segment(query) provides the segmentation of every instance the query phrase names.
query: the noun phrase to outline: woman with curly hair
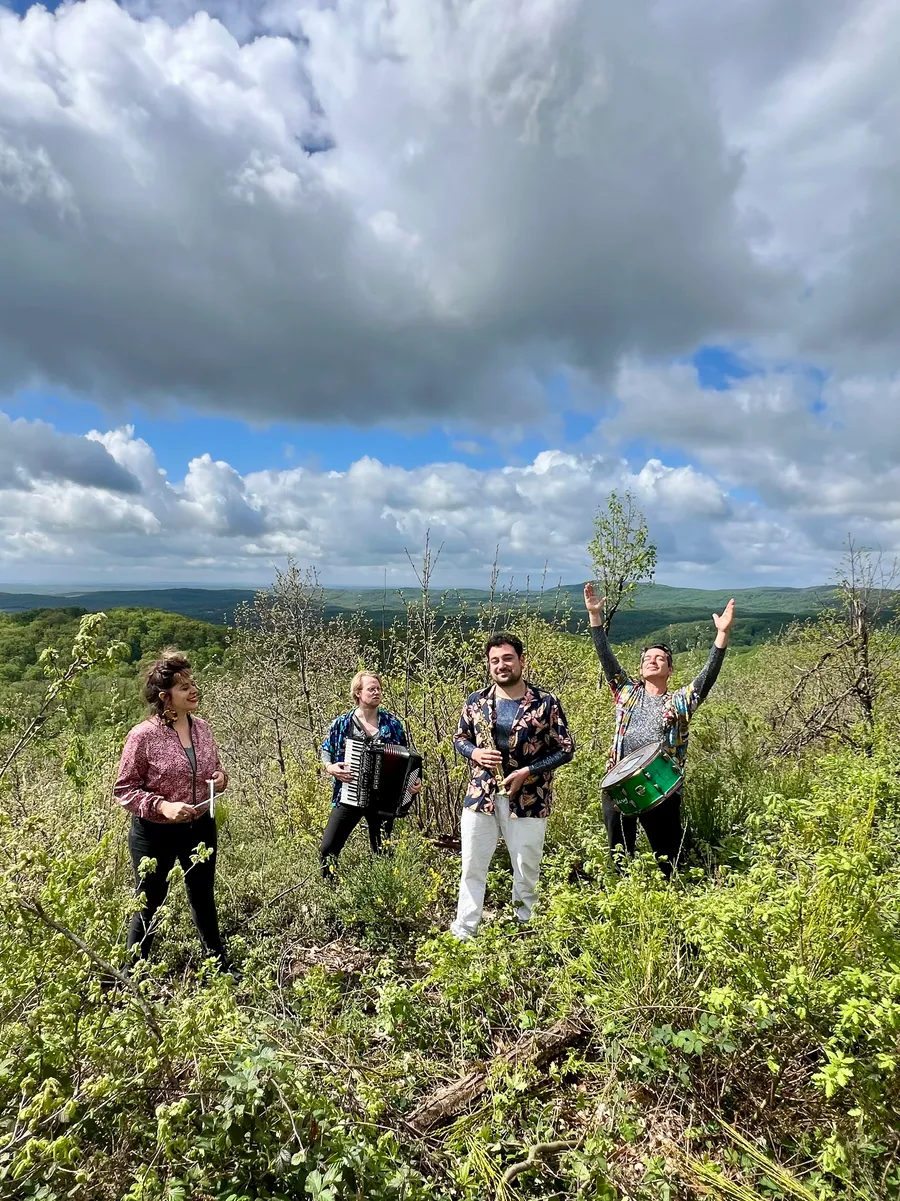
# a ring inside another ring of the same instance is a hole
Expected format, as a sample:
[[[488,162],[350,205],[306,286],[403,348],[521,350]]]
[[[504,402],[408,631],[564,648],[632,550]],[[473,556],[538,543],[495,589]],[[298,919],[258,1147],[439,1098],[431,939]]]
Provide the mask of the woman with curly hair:
[[[210,792],[223,793],[229,780],[220,763],[218,749],[208,724],[196,714],[200,696],[187,658],[176,650],[167,650],[145,671],[144,697],[153,710],[150,716],[128,732],[113,793],[118,804],[133,815],[128,839],[137,892],[144,895],[144,904],[132,917],[127,940],[128,951],[134,960],[148,955],[154,939],[156,915],[167,894],[169,873],[177,861],[182,866],[191,913],[206,953],[216,959],[221,971],[229,970],[220,935],[214,895],[217,838],[215,821],[210,812]],[[157,861],[154,869],[141,877],[140,864],[145,857]],[[204,857],[195,855],[201,844],[210,852]]]

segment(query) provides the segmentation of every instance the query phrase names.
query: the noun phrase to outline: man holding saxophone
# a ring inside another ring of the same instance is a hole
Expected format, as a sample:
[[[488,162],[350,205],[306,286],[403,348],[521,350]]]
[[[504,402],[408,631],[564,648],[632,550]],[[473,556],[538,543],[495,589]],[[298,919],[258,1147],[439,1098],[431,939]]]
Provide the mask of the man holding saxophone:
[[[491,685],[471,695],[464,705],[453,745],[469,761],[470,778],[461,821],[462,867],[457,916],[449,929],[461,941],[473,937],[481,918],[489,864],[501,835],[508,849],[513,869],[512,903],[518,921],[527,922],[532,914],[552,793],[553,772],[572,759],[575,749],[559,699],[525,680],[524,646],[516,636],[504,633],[491,636],[485,649]]]

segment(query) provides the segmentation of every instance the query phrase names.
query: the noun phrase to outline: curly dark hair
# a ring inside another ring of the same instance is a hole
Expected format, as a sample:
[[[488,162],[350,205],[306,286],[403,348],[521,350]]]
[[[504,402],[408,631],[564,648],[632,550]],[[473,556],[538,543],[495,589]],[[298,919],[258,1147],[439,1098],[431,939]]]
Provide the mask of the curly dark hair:
[[[159,657],[145,669],[143,690],[145,699],[159,717],[164,717],[166,707],[161,694],[170,692],[176,681],[176,677],[185,672],[190,672],[191,664],[185,655],[175,648],[165,648],[160,652]]]
[[[489,637],[485,645],[485,655],[488,656],[491,649],[497,648],[506,645],[510,645],[521,659],[524,653],[524,647],[522,642],[517,636],[503,632],[499,632]]]

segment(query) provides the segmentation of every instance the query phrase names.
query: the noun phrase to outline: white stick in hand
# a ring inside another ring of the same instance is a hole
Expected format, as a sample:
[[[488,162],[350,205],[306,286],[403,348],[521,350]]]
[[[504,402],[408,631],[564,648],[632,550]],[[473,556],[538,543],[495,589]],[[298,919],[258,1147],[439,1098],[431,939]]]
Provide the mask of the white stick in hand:
[[[215,779],[209,779],[209,815],[214,818],[215,814]]]

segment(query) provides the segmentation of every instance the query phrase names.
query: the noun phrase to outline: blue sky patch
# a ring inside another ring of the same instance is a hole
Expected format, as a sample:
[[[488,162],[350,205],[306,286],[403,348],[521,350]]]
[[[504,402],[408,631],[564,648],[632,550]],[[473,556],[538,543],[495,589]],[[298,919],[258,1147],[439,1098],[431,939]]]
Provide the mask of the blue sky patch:
[[[728,390],[734,381],[756,374],[763,374],[762,369],[753,367],[733,351],[723,346],[703,346],[693,354],[689,360],[696,370],[699,383],[705,389],[723,391]]]

